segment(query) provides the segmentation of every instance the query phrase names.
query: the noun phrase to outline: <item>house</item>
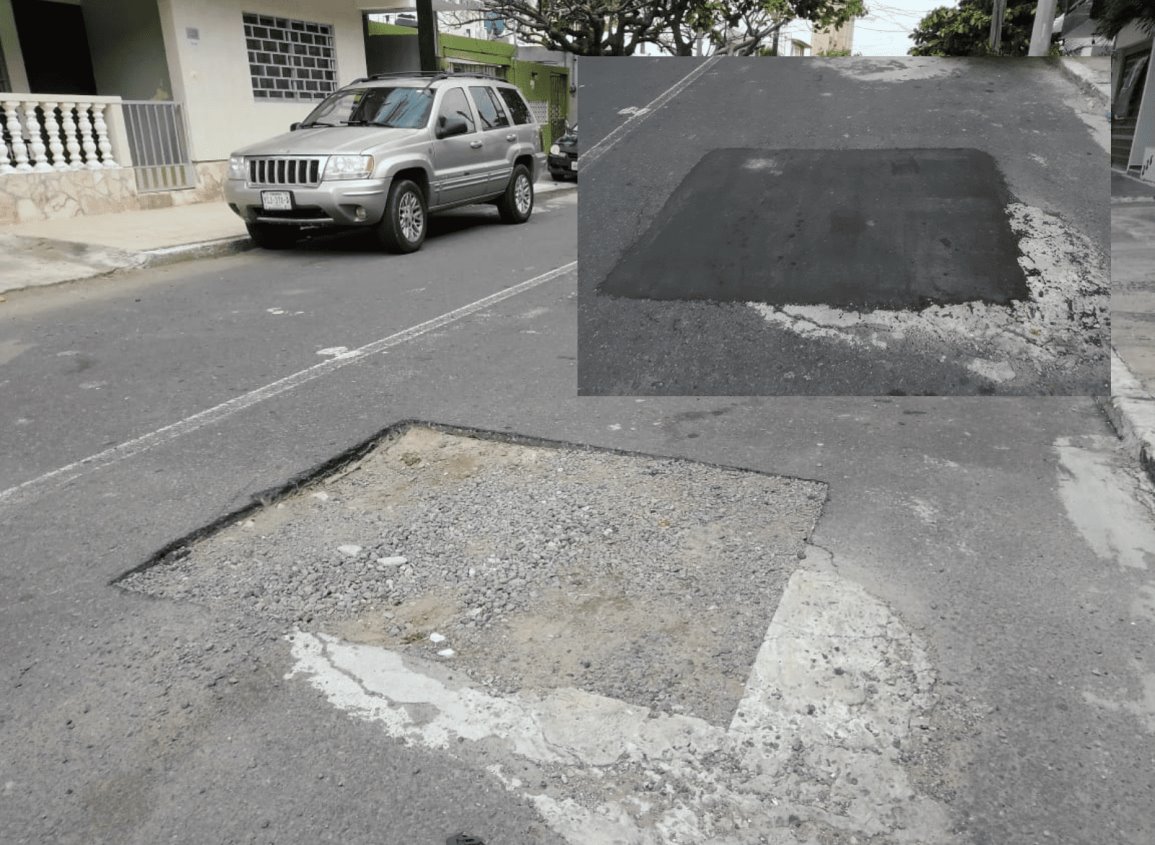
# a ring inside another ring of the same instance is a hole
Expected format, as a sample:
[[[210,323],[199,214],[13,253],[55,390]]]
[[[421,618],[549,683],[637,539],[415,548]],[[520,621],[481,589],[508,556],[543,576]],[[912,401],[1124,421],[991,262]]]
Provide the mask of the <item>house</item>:
[[[411,0],[0,0],[0,224],[215,200],[221,196],[230,151],[286,130],[328,93],[368,72],[366,14],[415,8]],[[434,10],[460,10],[454,0],[434,0]],[[548,116],[548,95],[537,97]]]
[[[1073,0],[1059,23],[1064,53],[1070,55],[1112,55],[1112,138],[1111,163],[1113,168],[1124,169],[1151,181],[1155,181],[1155,71],[1152,67],[1153,34],[1145,32],[1133,24],[1121,31],[1113,41],[1096,34],[1098,0]]]

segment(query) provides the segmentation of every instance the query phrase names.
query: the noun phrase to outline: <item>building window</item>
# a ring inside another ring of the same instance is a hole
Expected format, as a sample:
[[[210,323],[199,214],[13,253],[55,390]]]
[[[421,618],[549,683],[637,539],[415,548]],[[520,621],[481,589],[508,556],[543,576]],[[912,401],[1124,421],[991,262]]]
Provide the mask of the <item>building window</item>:
[[[299,100],[317,100],[336,90],[336,64],[332,25],[247,13],[243,13],[244,30],[254,96],[258,99]]]

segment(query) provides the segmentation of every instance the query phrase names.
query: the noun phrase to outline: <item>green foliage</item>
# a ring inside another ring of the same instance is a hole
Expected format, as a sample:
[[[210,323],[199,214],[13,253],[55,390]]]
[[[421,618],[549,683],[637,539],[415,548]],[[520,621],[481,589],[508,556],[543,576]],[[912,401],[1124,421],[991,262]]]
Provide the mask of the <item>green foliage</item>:
[[[792,19],[807,19],[822,28],[835,27],[865,13],[864,0],[484,0],[479,14],[491,13],[508,21],[525,41],[580,55],[632,56],[642,45],[650,44],[674,55],[694,55],[700,44],[706,44],[711,52],[739,55],[757,55],[765,52],[779,29]]]
[[[1133,22],[1142,30],[1150,34],[1155,32],[1155,3],[1150,0],[1102,0],[1099,5],[1097,33],[1112,39]]]
[[[915,56],[982,56],[991,54],[989,45],[993,0],[961,0],[956,8],[944,7],[936,8],[926,15],[911,34],[915,45],[908,53]],[[1029,48],[1037,0],[1009,0],[1003,24],[1000,55],[1011,56],[1026,56]]]

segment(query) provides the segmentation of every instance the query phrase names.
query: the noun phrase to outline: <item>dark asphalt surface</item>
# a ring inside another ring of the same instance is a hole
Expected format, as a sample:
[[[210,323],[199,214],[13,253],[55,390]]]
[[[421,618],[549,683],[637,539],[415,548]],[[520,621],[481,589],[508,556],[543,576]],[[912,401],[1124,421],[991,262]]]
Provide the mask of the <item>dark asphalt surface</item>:
[[[1106,154],[1067,102],[1082,96],[1053,63],[949,60],[915,73],[895,60],[811,61],[722,59],[662,107],[640,121],[595,162],[583,168],[579,239],[580,273],[579,388],[583,395],[678,395],[903,394],[972,395],[979,393],[1080,394],[1102,392],[1108,380],[1107,358],[1101,349],[1069,373],[1048,373],[1009,385],[991,385],[959,365],[959,354],[938,344],[898,340],[879,350],[851,348],[770,325],[752,310],[737,304],[632,301],[596,293],[616,272],[636,276],[654,271],[647,257],[658,244],[648,233],[676,209],[685,216],[668,238],[699,254],[706,246],[687,234],[695,215],[728,236],[716,250],[718,263],[751,267],[766,259],[766,244],[737,242],[745,229],[721,222],[751,210],[750,184],[732,198],[739,206],[717,205],[719,190],[705,191],[712,204],[688,207],[676,191],[708,154],[725,149],[812,151],[968,148],[991,156],[1013,199],[1055,215],[1095,244],[1101,255],[1087,257],[1105,275],[1108,237]],[[612,60],[587,60],[583,67],[583,145],[587,149],[627,120],[621,109],[642,106],[690,72],[698,60],[641,63],[625,75]],[[908,253],[892,263],[897,277],[922,260]],[[693,265],[668,259],[686,279],[703,266],[700,254]],[[1005,246],[996,242],[988,253],[1005,260]]]
[[[448,755],[399,746],[370,725],[335,711],[301,679],[283,679],[291,663],[286,644],[251,618],[119,592],[108,583],[163,546],[399,420],[414,418],[720,463],[826,481],[832,489],[813,542],[831,552],[838,571],[883,599],[925,639],[939,677],[938,702],[917,749],[950,762],[948,782],[922,785],[951,806],[959,836],[972,843],[1150,843],[1155,837],[1150,805],[1155,740],[1135,713],[1090,704],[1086,690],[1117,701],[1142,701],[1141,672],[1149,672],[1155,616],[1134,599],[1154,589],[1150,572],[1100,558],[1067,517],[1058,490],[1067,473],[1056,458],[1055,440],[1066,437],[1121,471],[1128,468],[1101,415],[1088,399],[575,398],[576,282],[571,274],[146,451],[0,505],[0,795],[5,843],[172,843],[243,842],[437,845],[461,829],[494,844],[551,842],[534,812],[482,771],[460,769]],[[0,309],[3,437],[0,490],[310,364],[320,344],[355,346],[573,260],[575,215],[572,203],[557,200],[525,228],[481,227],[430,241],[420,254],[402,260],[349,249],[247,255],[14,295]],[[86,406],[77,379],[102,380],[121,388]],[[95,359],[83,374],[58,367],[58,351],[76,351]],[[304,302],[296,321],[264,310]],[[982,714],[964,726],[950,715],[961,711]]]
[[[992,158],[979,150],[788,150],[724,149],[707,153],[678,187],[650,227],[598,288],[600,294],[645,299],[764,303],[774,305],[825,305],[867,311],[877,308],[909,308],[976,301],[1004,304],[1029,295],[1025,275],[1017,262],[1019,247],[1004,213],[1009,198]]]

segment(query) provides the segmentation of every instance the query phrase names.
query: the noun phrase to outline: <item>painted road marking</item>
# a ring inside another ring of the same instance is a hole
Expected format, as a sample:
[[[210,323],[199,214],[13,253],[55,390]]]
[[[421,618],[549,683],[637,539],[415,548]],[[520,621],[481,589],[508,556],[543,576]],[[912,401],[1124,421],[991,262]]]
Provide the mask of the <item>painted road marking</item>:
[[[32,499],[51,488],[60,486],[84,474],[107,467],[212,424],[336,370],[439,329],[576,270],[576,260],[456,309],[355,349],[344,352],[312,366],[181,420],[9,488],[0,492],[0,505],[11,504]]]
[[[296,664],[286,678],[303,676],[336,707],[381,725],[386,734],[414,747],[441,750],[493,774],[512,793],[531,802],[558,836],[567,843],[765,842],[776,830],[785,836],[803,824],[818,832],[899,838],[905,842],[953,843],[947,808],[916,789],[901,761],[901,749],[932,703],[934,675],[921,642],[882,603],[840,576],[811,549],[806,560],[822,570],[797,570],[790,579],[755,660],[743,695],[728,728],[685,715],[669,714],[571,688],[493,696],[469,684],[460,669],[325,635],[298,631],[288,637]]]
[[[718,61],[718,56],[712,56],[697,66],[689,73],[645,106],[635,110],[627,120],[581,155],[583,169],[587,169],[626,135],[691,84]]]

